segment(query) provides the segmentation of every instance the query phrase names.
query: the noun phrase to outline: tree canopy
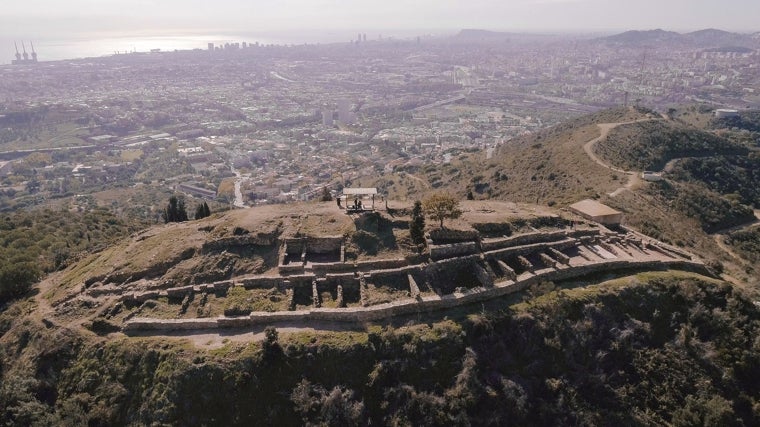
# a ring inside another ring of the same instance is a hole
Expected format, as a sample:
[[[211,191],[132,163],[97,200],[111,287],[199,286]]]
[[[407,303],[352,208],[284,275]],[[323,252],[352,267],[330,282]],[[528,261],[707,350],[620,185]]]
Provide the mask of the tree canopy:
[[[462,212],[459,208],[459,200],[453,196],[447,193],[435,193],[426,198],[422,202],[422,206],[426,215],[432,219],[440,222],[440,227],[443,228],[443,223],[444,219],[455,219],[461,216]]]
[[[183,222],[188,220],[188,216],[186,211],[184,199],[179,199],[175,196],[171,196],[169,200],[168,204],[164,210],[163,217],[165,223],[174,222]]]

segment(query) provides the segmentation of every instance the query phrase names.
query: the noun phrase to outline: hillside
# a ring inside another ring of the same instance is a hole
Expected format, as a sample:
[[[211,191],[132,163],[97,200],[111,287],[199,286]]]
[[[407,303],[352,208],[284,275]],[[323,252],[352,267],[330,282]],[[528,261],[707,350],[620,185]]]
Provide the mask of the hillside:
[[[30,317],[34,304],[22,303],[0,314],[3,384],[0,390],[0,419],[4,424],[27,425],[73,424],[106,425],[149,424],[190,425],[312,424],[347,425],[385,424],[422,425],[519,424],[523,425],[616,423],[644,425],[754,425],[760,422],[758,381],[760,377],[760,349],[754,337],[760,332],[760,311],[732,286],[694,276],[663,273],[637,276],[597,285],[587,282],[565,284],[586,287],[550,293],[529,303],[509,305],[508,309],[489,314],[465,313],[411,326],[370,327],[363,331],[322,334],[270,334],[263,343],[229,343],[215,351],[200,350],[181,340],[128,338],[96,339],[76,331],[46,327]]]
[[[624,180],[624,175],[594,163],[584,152],[583,147],[588,141],[601,136],[598,124],[648,120],[654,117],[647,110],[622,109],[604,111],[572,120],[564,124],[507,142],[489,159],[481,152],[464,154],[449,164],[424,166],[418,170],[408,171],[408,175],[417,178],[413,180],[403,174],[383,176],[375,179],[361,181],[362,185],[373,185],[402,197],[412,198],[421,197],[426,190],[443,188],[464,196],[471,190],[476,199],[487,198],[529,203],[567,205],[584,198],[595,197],[606,192],[614,191]]]
[[[31,285],[44,275],[64,268],[70,264],[74,263],[91,251],[102,249],[124,237],[139,227],[139,222],[129,223],[117,217],[107,210],[99,208],[82,212],[65,210],[48,210],[20,211],[13,214],[6,214],[0,221],[0,304],[11,298],[25,293]]]
[[[666,242],[690,249],[712,261],[726,266],[738,280],[757,284],[760,280],[748,259],[725,250],[723,244],[716,245],[716,232],[740,224],[748,224],[754,219],[752,207],[756,202],[755,188],[760,188],[760,182],[755,174],[756,146],[754,134],[747,129],[727,128],[712,120],[712,109],[702,106],[689,105],[670,110],[667,118],[645,109],[624,108],[607,110],[572,120],[560,125],[506,142],[489,159],[481,152],[463,154],[449,164],[425,166],[400,173],[362,181],[361,185],[376,186],[398,198],[419,199],[432,189],[446,189],[474,199],[499,199],[563,207],[585,198],[595,198],[625,213],[624,223]],[[640,178],[641,172],[648,169],[663,170],[666,183],[648,183]],[[751,121],[754,116],[747,113],[746,120]]]
[[[0,425],[511,425],[756,425],[760,423],[760,311],[756,303],[760,281],[757,270],[758,227],[750,204],[757,204],[758,181],[755,149],[732,130],[701,128],[642,109],[624,108],[604,111],[504,143],[489,159],[481,152],[468,152],[444,166],[431,165],[377,178],[381,190],[407,201],[380,199],[377,211],[348,214],[333,202],[308,202],[233,210],[195,221],[158,225],[138,231],[104,211],[63,214],[50,211],[10,216],[1,221],[4,254],[23,252],[25,265],[36,262],[50,274],[30,291],[12,295],[17,300],[0,304]],[[436,190],[461,196],[461,217],[446,220],[444,229],[428,217],[424,246],[411,243],[412,201]],[[589,196],[623,212],[623,226],[604,226],[567,211],[567,206]],[[644,182],[638,168],[667,166],[661,182]]]
[[[700,157],[720,155],[745,155],[749,152],[746,147],[721,137],[689,127],[666,121],[651,121],[622,125],[612,130],[607,138],[596,145],[596,153],[602,158],[613,165],[632,170],[662,170],[669,161],[676,158],[691,157]]]

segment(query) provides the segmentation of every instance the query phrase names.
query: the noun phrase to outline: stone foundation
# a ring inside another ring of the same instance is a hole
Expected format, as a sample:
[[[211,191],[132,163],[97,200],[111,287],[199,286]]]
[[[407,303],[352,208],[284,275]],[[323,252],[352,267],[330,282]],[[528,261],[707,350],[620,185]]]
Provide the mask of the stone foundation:
[[[677,269],[695,272],[710,276],[709,272],[703,264],[690,261],[652,261],[640,262],[620,260],[613,260],[573,268],[540,270],[517,283],[511,280],[496,283],[491,287],[480,287],[443,296],[425,296],[368,307],[340,309],[318,308],[307,310],[279,312],[253,312],[249,316],[231,317],[220,317],[209,319],[159,319],[133,318],[124,324],[123,331],[128,332],[144,330],[164,331],[179,330],[194,330],[228,328],[246,328],[258,325],[268,325],[283,322],[333,321],[338,322],[360,323],[385,319],[396,316],[430,312],[488,300],[520,291],[532,285],[545,281],[560,281],[607,271],[636,270],[654,270]]]

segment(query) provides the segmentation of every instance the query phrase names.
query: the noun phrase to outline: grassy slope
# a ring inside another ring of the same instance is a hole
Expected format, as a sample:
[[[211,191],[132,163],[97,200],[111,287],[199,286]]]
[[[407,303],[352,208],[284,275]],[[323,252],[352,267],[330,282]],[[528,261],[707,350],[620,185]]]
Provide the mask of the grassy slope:
[[[24,316],[34,308],[20,302],[0,316],[2,383],[0,393],[0,421],[27,425],[68,422],[74,424],[109,425],[119,424],[246,425],[261,423],[292,425],[306,421],[333,424],[508,424],[680,424],[714,422],[718,425],[750,425],[760,423],[760,344],[755,338],[760,330],[760,311],[732,286],[688,274],[651,273],[606,284],[551,293],[500,313],[472,315],[467,318],[396,328],[370,327],[369,332],[284,336],[268,344],[233,344],[205,353],[179,341],[127,338],[105,341],[33,323]]]
[[[621,185],[622,176],[593,162],[583,151],[583,145],[601,134],[596,123],[613,123],[645,118],[647,113],[628,109],[606,111],[580,118],[535,134],[507,142],[491,160],[484,160],[480,154],[473,154],[459,164],[454,165],[460,170],[451,180],[451,189],[463,195],[469,189],[473,189],[477,198],[488,197],[530,203],[567,205],[583,198],[592,197],[613,190]],[[437,172],[433,172],[428,175],[434,177]]]
[[[603,110],[595,114],[574,119],[565,124],[509,141],[490,159],[486,159],[484,153],[467,153],[460,156],[447,165],[430,165],[408,171],[418,179],[408,177],[405,172],[363,180],[361,184],[377,186],[400,198],[412,200],[423,197],[431,190],[442,189],[464,197],[468,190],[472,190],[476,198],[494,198],[512,201],[543,204],[552,201],[560,205],[573,203],[579,199],[614,190],[620,185],[621,176],[596,164],[585,155],[582,145],[601,134],[596,123],[614,123],[646,118],[648,112],[631,109]]]

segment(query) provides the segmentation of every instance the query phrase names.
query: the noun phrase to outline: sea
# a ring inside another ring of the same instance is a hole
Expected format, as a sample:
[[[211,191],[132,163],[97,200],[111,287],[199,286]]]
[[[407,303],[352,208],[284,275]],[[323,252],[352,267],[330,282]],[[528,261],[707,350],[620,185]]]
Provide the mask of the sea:
[[[23,41],[27,52],[31,53],[30,41],[38,55],[38,61],[54,61],[113,55],[117,53],[146,52],[153,50],[167,51],[201,49],[207,49],[208,43],[213,43],[218,46],[227,43],[251,43],[283,45],[318,44],[356,41],[360,32],[352,31],[308,31],[263,33],[244,33],[222,34],[216,33],[200,34],[158,35],[128,34],[116,36],[93,35],[64,38],[43,38]],[[0,65],[10,64],[15,57],[14,41],[18,46],[19,53],[23,51],[22,40],[15,40],[2,36],[0,40]],[[372,34],[367,33],[367,41],[385,37],[404,39],[415,37],[421,34],[431,34],[424,31],[399,31],[382,33],[375,30]]]

